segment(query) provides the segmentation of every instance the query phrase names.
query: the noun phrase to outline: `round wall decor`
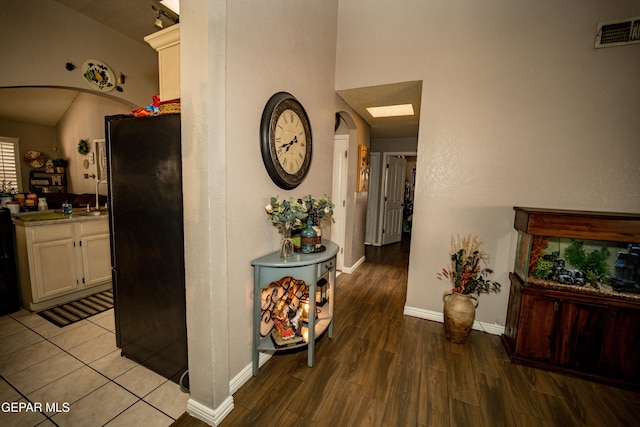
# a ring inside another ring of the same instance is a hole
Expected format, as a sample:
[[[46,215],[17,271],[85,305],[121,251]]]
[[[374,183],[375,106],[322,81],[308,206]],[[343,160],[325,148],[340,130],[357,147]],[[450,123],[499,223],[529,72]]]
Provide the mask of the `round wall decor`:
[[[116,86],[116,80],[113,72],[108,66],[100,61],[93,59],[89,59],[82,65],[82,74],[86,81],[94,88],[104,92],[112,91]]]

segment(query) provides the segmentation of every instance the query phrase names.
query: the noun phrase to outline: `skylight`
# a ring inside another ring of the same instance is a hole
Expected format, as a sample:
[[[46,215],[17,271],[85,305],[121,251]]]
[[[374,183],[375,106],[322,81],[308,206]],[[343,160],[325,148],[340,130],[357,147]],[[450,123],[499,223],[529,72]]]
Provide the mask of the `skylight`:
[[[375,118],[387,117],[410,116],[414,115],[414,112],[412,104],[401,104],[399,105],[393,105],[374,107],[366,107],[367,111]]]

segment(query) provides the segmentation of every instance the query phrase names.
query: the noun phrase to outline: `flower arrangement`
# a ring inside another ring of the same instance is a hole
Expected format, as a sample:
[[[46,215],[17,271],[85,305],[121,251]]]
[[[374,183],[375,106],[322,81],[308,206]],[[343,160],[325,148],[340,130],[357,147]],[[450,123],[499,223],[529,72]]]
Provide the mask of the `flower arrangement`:
[[[476,235],[468,235],[462,238],[458,236],[451,238],[451,245],[450,258],[451,260],[450,269],[443,268],[441,272],[437,273],[438,279],[449,279],[453,287],[451,291],[462,294],[472,294],[488,293],[492,291],[497,292],[500,288],[500,283],[489,280],[485,277],[493,273],[491,269],[480,265],[481,263],[485,264],[488,259],[488,255],[484,251],[480,249],[481,241]]]
[[[0,189],[0,197],[12,197],[15,195],[16,191],[14,187],[11,187],[11,181],[7,181],[3,180],[2,182],[2,186]]]
[[[282,233],[286,233],[296,229],[300,229],[305,227],[304,220],[308,217],[307,206],[301,199],[295,199],[292,197],[288,199],[280,199],[278,195],[270,198],[270,203],[264,207],[269,221]]]
[[[302,200],[305,204],[309,215],[313,216],[314,225],[317,225],[317,222],[321,221],[326,218],[330,218],[334,223],[333,216],[334,212],[333,210],[335,206],[331,201],[331,200],[325,193],[323,196],[317,199],[310,195],[304,196]]]

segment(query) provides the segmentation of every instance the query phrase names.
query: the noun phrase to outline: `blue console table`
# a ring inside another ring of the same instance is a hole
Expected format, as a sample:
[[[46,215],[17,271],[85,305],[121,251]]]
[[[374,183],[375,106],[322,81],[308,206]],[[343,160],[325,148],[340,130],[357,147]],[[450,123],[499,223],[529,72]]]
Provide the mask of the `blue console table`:
[[[323,276],[328,282],[328,301],[323,307],[319,307],[319,313],[317,319],[314,315],[309,316],[307,331],[315,331],[315,334],[308,334],[307,342],[281,349],[289,350],[298,347],[307,346],[309,367],[313,367],[315,340],[328,329],[328,337],[333,338],[334,303],[335,299],[336,257],[339,248],[337,244],[327,240],[323,240],[326,251],[310,254],[298,253],[286,260],[281,258],[278,251],[274,252],[252,261],[254,269],[254,312],[252,370],[254,377],[259,373],[259,356],[261,351],[267,351],[276,352],[280,349],[276,348],[270,336],[261,337],[260,331],[261,313],[261,300],[262,290],[268,287],[270,283],[277,281],[284,277],[290,276],[296,279],[304,281],[309,287],[309,313],[316,313],[316,284]]]

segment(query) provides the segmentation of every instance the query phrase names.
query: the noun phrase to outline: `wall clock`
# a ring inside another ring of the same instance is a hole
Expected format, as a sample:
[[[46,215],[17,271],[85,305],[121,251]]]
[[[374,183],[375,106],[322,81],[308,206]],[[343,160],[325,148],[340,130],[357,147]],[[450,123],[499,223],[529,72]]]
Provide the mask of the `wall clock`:
[[[262,157],[267,171],[273,182],[281,188],[289,190],[297,187],[304,179],[310,168],[312,153],[312,133],[309,119],[305,110],[293,95],[286,92],[280,92],[273,95],[266,104],[262,116],[260,130],[260,140]]]

